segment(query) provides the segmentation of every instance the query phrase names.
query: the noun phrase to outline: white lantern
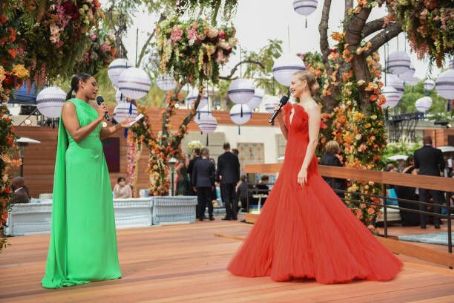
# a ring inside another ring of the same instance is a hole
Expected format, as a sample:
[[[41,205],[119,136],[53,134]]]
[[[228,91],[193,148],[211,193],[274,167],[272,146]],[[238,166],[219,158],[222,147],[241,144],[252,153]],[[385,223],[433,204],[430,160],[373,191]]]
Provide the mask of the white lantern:
[[[294,10],[299,14],[306,16],[310,15],[312,13],[316,10],[318,4],[318,0],[294,0],[293,3]]]
[[[133,119],[138,115],[136,106],[128,102],[120,102],[115,108],[113,114],[113,118],[119,123],[120,123],[125,119],[129,118]],[[131,108],[131,112],[130,114],[130,110]]]
[[[109,78],[114,86],[118,87],[118,81],[120,76],[122,72],[131,66],[125,58],[119,58],[114,60],[109,64],[108,69],[108,74]]]
[[[263,98],[263,102],[264,106],[266,112],[271,113],[273,113],[276,106],[277,105],[279,104],[280,99],[276,96],[265,95]]]
[[[168,75],[159,75],[156,80],[156,83],[159,88],[164,91],[170,91],[175,89],[176,87],[176,82],[173,77],[172,77]]]
[[[433,90],[435,87],[435,81],[429,78],[424,81],[424,90],[428,92]]]
[[[399,52],[394,52],[390,54],[389,54],[388,58],[387,67],[388,72],[393,73],[391,74],[399,75],[403,73],[408,71],[410,69],[411,61],[410,57],[406,52],[402,52],[398,51]]]
[[[454,99],[454,69],[448,69],[439,75],[436,81],[436,86],[435,88],[438,94],[439,95],[444,98],[449,100]]]
[[[454,59],[450,60],[450,62],[448,64],[448,68],[450,69],[454,69]]]
[[[199,106],[196,112],[196,114],[194,118],[194,121],[198,124],[199,124],[201,120],[207,116],[212,116],[212,113],[208,106],[209,105],[206,105],[201,107]]]
[[[199,125],[199,129],[204,133],[212,133],[216,130],[217,126],[217,121],[215,117],[211,115],[206,115],[208,116],[205,116],[201,119],[200,120],[198,124]]]
[[[257,88],[256,87],[254,96],[247,104],[251,110],[253,110],[257,108],[260,104],[264,95],[264,90],[260,88]]]
[[[401,98],[402,94],[399,92],[393,87],[389,86],[384,86],[381,91],[386,100],[384,104],[381,106],[384,108],[394,108],[399,102]]]
[[[404,85],[408,85],[412,86],[417,84],[417,83],[422,80],[414,76],[414,70],[409,69],[408,71],[403,73],[399,75],[399,78],[403,81]]]
[[[229,87],[228,91],[228,95],[231,101],[237,104],[245,104],[247,103],[254,97],[255,89],[254,85],[252,80],[248,79],[237,79],[232,81]]]
[[[417,111],[422,112],[424,113],[428,111],[432,105],[432,98],[427,96],[420,98],[415,102],[415,106],[417,110]]]
[[[191,89],[185,100],[185,105],[187,109],[192,109],[196,100],[198,96],[198,90],[194,89]],[[203,107],[208,105],[208,97],[205,95],[203,95],[200,100],[198,107],[199,109]]]
[[[274,62],[272,70],[274,78],[281,84],[288,87],[290,84],[293,76],[296,72],[305,70],[305,66],[303,62],[299,57],[295,56],[282,56]]]
[[[133,67],[130,67],[122,72],[118,81],[118,85],[119,89],[123,94],[125,96],[135,100],[139,99],[147,95],[151,85],[150,79],[147,73],[141,69]]]
[[[385,82],[385,85],[394,87],[396,90],[403,93],[404,89],[404,82],[397,76],[393,74],[385,73],[382,78]],[[385,79],[386,76],[386,81]]]
[[[49,118],[55,118],[60,117],[62,108],[64,103],[66,99],[66,94],[61,88],[54,86],[48,87],[43,89],[37,96],[36,100],[38,109],[40,113]]]
[[[230,113],[231,120],[236,124],[238,125],[242,125],[246,123],[250,120],[252,116],[252,112],[250,108],[247,104],[236,104],[231,108]]]

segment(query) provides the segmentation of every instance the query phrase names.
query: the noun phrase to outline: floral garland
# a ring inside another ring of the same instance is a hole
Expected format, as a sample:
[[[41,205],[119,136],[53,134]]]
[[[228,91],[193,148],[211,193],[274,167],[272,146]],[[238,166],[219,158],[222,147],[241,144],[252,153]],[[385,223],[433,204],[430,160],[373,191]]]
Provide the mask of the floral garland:
[[[3,232],[3,229],[6,224],[6,221],[8,217],[8,212],[10,200],[12,192],[11,186],[8,173],[11,168],[20,165],[20,160],[13,159],[13,155],[18,153],[15,144],[15,139],[16,137],[12,130],[12,121],[5,105],[0,105],[0,177],[1,175],[0,182],[0,252],[6,244],[6,239]]]
[[[224,26],[217,28],[210,26],[208,22],[202,19],[183,21],[175,17],[160,22],[157,26],[157,47],[160,58],[160,69],[162,73],[169,73],[174,75],[175,79],[179,82],[186,82],[192,84],[199,84],[207,80],[217,81],[219,74],[220,65],[226,64],[232,51],[236,48],[237,40],[235,37],[236,29],[232,26]]]
[[[427,54],[434,60],[439,67],[442,67],[445,54],[449,54],[454,55],[454,8],[451,1],[423,0],[425,1],[399,1],[395,0],[391,1],[388,0],[390,6],[395,14],[395,18],[401,21],[403,28],[407,33],[410,44],[413,50],[417,53],[419,58],[423,58]]]
[[[170,187],[168,161],[173,157],[180,159],[182,153],[180,147],[181,138],[183,138],[187,131],[187,127],[182,123],[176,132],[170,134],[163,132],[159,132],[157,136],[152,133],[151,123],[147,115],[144,107],[139,106],[138,111],[144,114],[144,118],[131,129],[134,134],[139,146],[146,145],[150,153],[147,170],[149,177],[150,186],[149,190],[151,195],[158,196],[168,195]],[[178,97],[171,92],[166,95],[166,102],[167,106],[163,114],[163,129],[168,131],[170,124],[170,119],[175,109],[175,105],[179,102]]]
[[[386,147],[386,140],[383,113],[380,106],[385,102],[380,90],[383,85],[380,80],[381,68],[379,61],[379,55],[375,53],[367,58],[368,67],[373,78],[372,82],[356,81],[353,72],[351,64],[353,57],[345,42],[345,34],[334,32],[331,37],[338,42],[336,48],[330,50],[328,57],[328,64],[331,69],[327,71],[319,54],[308,53],[302,56],[309,70],[319,77],[320,85],[323,96],[331,96],[336,98],[338,104],[333,113],[322,113],[322,128],[320,138],[320,146],[324,146],[328,140],[336,140],[342,147],[346,167],[369,169],[382,169],[381,155]],[[381,208],[381,199],[369,196],[382,194],[381,186],[372,182],[351,182],[346,192],[346,203],[355,215],[359,219],[367,226],[372,226]],[[360,89],[365,92],[370,102],[366,113],[360,110],[356,101],[360,99]],[[370,43],[364,42],[356,51],[358,55],[369,49]],[[333,89],[340,93],[333,95]]]
[[[46,77],[54,78],[60,75],[72,74],[75,63],[82,57],[90,42],[89,35],[90,29],[97,26],[103,15],[99,0],[44,0],[39,2],[22,0],[12,0],[0,4],[0,65],[6,66],[7,62],[23,63],[39,83],[43,82]]]
[[[15,89],[19,88],[23,83],[23,81],[29,77],[29,72],[24,66],[19,64],[20,65],[13,65],[9,71],[5,69],[1,64],[0,67],[0,103],[4,102],[6,103],[9,99],[11,92]]]

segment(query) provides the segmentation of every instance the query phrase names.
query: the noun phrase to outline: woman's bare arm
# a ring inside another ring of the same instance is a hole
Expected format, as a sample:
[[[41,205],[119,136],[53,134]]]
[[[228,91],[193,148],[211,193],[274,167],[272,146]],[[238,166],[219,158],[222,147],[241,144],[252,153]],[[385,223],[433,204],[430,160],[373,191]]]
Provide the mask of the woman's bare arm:
[[[85,138],[93,131],[103,119],[105,109],[101,105],[97,109],[98,115],[97,119],[85,126],[81,127],[78,120],[77,115],[76,109],[74,104],[70,102],[65,102],[62,112],[62,119],[65,127],[73,139],[77,142],[79,142]]]

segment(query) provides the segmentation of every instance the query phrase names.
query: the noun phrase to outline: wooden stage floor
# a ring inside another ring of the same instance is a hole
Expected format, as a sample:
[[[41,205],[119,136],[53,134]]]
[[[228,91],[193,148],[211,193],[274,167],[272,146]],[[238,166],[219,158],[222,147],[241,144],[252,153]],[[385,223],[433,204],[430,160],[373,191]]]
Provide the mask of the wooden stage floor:
[[[227,302],[231,303],[244,302],[396,302],[454,302],[454,272],[446,268],[429,264],[404,256],[399,257],[405,262],[404,271],[392,282],[360,282],[338,285],[324,285],[311,281],[276,283],[267,278],[241,278],[230,275],[225,268],[242,241],[233,238],[246,235],[251,225],[235,222],[226,222],[218,220],[213,222],[204,222],[188,225],[180,225],[120,230],[118,234],[120,261],[124,277],[120,280],[97,282],[75,287],[55,290],[41,289],[40,280],[43,274],[48,243],[48,235],[39,235],[9,238],[10,246],[0,254],[0,302],[106,302],[110,303],[123,302]],[[215,234],[229,235],[234,237],[220,237]]]

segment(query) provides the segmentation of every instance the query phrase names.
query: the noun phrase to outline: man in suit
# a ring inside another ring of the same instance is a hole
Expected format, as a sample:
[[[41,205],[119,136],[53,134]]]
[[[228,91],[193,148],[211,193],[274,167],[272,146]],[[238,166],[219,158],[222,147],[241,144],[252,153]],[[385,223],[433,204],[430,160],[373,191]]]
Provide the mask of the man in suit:
[[[440,173],[444,170],[444,161],[441,150],[437,149],[432,146],[432,137],[427,136],[423,138],[423,147],[415,151],[414,156],[415,167],[419,175],[437,176],[440,177]],[[440,213],[440,205],[445,202],[444,194],[440,191],[423,189],[419,188],[419,200],[422,202],[428,202],[428,193],[433,199],[434,204],[433,209],[434,213]],[[425,229],[426,227],[427,216],[421,213],[420,218],[420,227]],[[434,215],[433,223],[435,228],[440,228],[440,218],[435,216]],[[422,211],[426,211],[426,205],[419,205],[419,209]]]
[[[214,187],[215,181],[215,167],[213,163],[209,158],[209,152],[207,148],[203,148],[201,152],[201,158],[195,161],[192,172],[192,179],[191,177],[192,184],[197,195],[198,204],[197,211],[197,216],[200,221],[203,221],[205,218],[205,209],[208,204],[209,218],[210,220],[214,220],[213,212],[212,197],[212,191]]]
[[[187,170],[187,173],[189,177],[191,185],[193,183],[192,180],[192,174],[195,162],[201,158],[200,156],[201,150],[198,148],[194,148],[193,152],[193,156],[192,158],[189,162]],[[192,186],[191,186],[189,194],[193,196],[197,194],[193,191],[193,190]]]
[[[231,152],[229,143],[224,143],[223,148],[225,152],[218,157],[217,180],[219,180],[221,189],[221,197],[226,209],[226,216],[222,220],[237,220],[237,210],[238,206],[235,194],[235,188],[240,178],[240,165],[238,157]]]

